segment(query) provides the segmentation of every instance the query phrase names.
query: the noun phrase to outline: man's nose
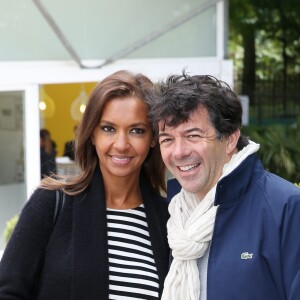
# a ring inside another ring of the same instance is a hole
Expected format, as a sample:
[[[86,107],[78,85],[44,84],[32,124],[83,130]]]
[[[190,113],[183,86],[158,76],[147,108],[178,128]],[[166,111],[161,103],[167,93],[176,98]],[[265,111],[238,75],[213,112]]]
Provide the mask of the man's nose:
[[[174,158],[179,159],[180,159],[184,157],[188,156],[191,154],[191,150],[189,146],[188,145],[187,141],[183,140],[185,139],[179,138],[181,139],[175,139],[174,144],[173,150],[173,154]]]

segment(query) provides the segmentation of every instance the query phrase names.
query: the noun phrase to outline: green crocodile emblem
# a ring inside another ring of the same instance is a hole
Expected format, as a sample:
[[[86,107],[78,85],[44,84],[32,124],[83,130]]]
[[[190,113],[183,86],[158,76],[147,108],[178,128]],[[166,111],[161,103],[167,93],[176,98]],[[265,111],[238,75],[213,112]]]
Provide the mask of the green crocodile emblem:
[[[253,257],[253,253],[245,252],[244,251],[241,255],[241,259],[245,260],[248,259],[252,259]]]

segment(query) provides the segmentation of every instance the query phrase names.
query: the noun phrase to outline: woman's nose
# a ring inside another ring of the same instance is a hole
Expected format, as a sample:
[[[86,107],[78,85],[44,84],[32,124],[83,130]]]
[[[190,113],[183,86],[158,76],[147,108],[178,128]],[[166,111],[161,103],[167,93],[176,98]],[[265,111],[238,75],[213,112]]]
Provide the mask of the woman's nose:
[[[130,146],[130,145],[127,135],[124,133],[120,133],[116,135],[114,143],[114,147],[118,149],[119,150],[125,150],[129,148]]]

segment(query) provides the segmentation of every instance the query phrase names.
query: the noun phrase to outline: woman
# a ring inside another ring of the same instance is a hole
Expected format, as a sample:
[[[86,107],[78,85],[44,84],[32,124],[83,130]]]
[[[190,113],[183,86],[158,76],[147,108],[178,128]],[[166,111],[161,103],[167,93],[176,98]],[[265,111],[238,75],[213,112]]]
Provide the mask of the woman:
[[[160,191],[165,190],[164,168],[148,117],[148,107],[144,100],[153,87],[152,81],[140,74],[135,75],[125,71],[120,71],[108,77],[98,84],[91,95],[80,125],[76,133],[76,160],[83,171],[80,175],[70,178],[46,177],[25,206],[21,214],[20,219],[5,251],[0,267],[0,299],[47,299],[51,300],[68,299],[160,299],[164,280],[168,269],[169,249],[167,243],[166,223],[168,218],[167,204],[166,199],[160,196]],[[65,201],[53,226],[55,194],[58,189],[65,193]]]

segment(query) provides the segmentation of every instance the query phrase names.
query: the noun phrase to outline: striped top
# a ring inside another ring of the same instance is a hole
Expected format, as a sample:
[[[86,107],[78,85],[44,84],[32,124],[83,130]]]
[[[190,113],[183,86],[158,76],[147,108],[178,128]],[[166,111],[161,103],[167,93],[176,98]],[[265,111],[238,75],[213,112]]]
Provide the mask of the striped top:
[[[108,242],[109,270],[109,299],[158,299],[159,295],[159,284],[158,275],[154,259],[146,217],[144,206],[143,204],[138,207],[133,209],[119,210],[107,208]]]

